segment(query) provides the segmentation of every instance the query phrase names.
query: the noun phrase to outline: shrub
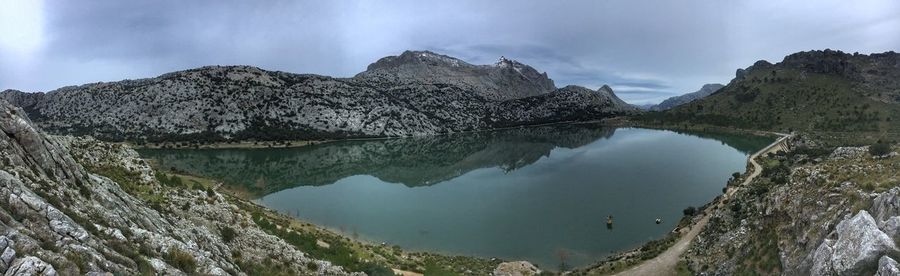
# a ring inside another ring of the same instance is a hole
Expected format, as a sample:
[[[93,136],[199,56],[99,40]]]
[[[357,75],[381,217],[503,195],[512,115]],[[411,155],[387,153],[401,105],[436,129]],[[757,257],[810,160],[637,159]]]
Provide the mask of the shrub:
[[[891,148],[889,144],[880,142],[875,144],[874,144],[869,147],[869,153],[874,156],[882,156],[890,153],[891,152]]]
[[[70,252],[65,254],[66,259],[75,264],[80,272],[87,272],[90,268],[88,263],[86,262],[84,257],[80,254],[76,252]]]
[[[185,272],[189,273],[193,273],[197,266],[196,261],[193,256],[189,253],[183,251],[173,246],[164,257],[167,263]]]
[[[683,210],[683,214],[686,216],[691,216],[695,215],[697,211],[695,207],[691,206],[689,206]]]
[[[233,241],[236,236],[236,233],[234,229],[230,227],[226,226],[220,230],[220,231],[222,238],[226,243],[231,243],[229,242]]]

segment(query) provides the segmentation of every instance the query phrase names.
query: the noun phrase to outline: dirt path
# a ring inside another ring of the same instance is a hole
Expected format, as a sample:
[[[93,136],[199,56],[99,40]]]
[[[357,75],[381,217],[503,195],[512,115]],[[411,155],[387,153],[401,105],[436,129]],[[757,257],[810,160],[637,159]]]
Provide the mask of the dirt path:
[[[689,232],[680,238],[675,244],[659,255],[625,271],[615,274],[620,276],[641,275],[675,275],[677,264],[682,253],[686,251],[691,242],[702,230],[709,220],[709,216],[705,211],[702,218],[696,224],[691,227]],[[755,160],[758,156],[784,149],[784,141],[790,137],[788,134],[774,133],[783,136],[768,146],[750,156],[748,161],[752,165],[753,170],[747,178],[742,182],[740,186],[746,186],[761,173],[762,168]],[[723,199],[727,199],[731,197],[737,189],[731,187],[723,197]],[[723,207],[723,200],[718,201],[717,208]]]

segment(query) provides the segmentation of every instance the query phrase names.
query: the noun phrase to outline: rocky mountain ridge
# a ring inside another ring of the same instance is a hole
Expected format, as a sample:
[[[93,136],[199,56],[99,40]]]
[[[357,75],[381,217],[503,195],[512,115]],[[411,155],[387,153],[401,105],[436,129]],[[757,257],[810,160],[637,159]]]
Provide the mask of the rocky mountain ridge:
[[[657,111],[661,111],[670,109],[696,100],[701,99],[714,93],[723,87],[725,85],[717,84],[705,84],[697,91],[677,96],[671,97],[663,101],[658,104],[647,107],[648,110]]]
[[[472,65],[454,58],[425,51],[408,51],[398,56],[386,57],[370,65],[368,70],[350,78],[334,78],[326,76],[269,71],[247,66],[211,66],[165,74],[155,78],[65,87],[45,93],[27,93],[9,90],[0,93],[0,97],[24,109],[33,120],[48,132],[60,134],[92,135],[105,140],[167,141],[290,140],[417,136],[575,120],[595,120],[613,116],[635,114],[637,110],[621,101],[608,87],[595,91],[573,86],[557,89],[546,75],[526,65],[503,58],[495,65]]]
[[[829,50],[801,52],[786,56],[783,61],[775,64],[762,60],[744,69],[738,69],[733,80],[716,93],[702,99],[670,109],[663,114],[648,114],[647,120],[670,123],[689,122],[752,129],[776,130],[785,132],[791,129],[840,132],[900,132],[900,76],[900,55],[894,52],[876,53],[868,55]]]

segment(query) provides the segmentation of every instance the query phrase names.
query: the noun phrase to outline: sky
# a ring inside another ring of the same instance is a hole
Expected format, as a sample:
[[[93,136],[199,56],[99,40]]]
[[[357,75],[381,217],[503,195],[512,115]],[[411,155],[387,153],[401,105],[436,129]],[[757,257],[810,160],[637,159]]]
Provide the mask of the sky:
[[[736,69],[746,67],[758,60],[781,61],[785,55],[800,51],[828,49],[865,53],[900,51],[900,1],[712,1],[621,1],[611,0],[577,1],[425,1],[411,0],[389,1],[185,1],[176,0],[140,1],[100,0],[93,1],[37,0],[0,0],[0,90],[47,91],[69,85],[152,77],[168,72],[210,65],[251,65],[271,70],[351,77],[381,57],[400,54],[405,50],[429,50],[463,59],[472,64],[493,64],[503,55],[547,72],[559,87],[572,84],[595,89],[607,83],[626,102],[638,104],[654,103],[671,96],[696,91],[705,83],[729,83]]]

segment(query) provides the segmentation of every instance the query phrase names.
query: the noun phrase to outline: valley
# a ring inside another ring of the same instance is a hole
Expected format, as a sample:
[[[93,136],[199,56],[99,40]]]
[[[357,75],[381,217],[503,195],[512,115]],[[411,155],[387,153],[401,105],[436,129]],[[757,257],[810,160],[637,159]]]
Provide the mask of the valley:
[[[897,121],[896,77],[900,63],[896,53],[863,55],[828,50],[794,53],[775,65],[764,60],[738,72],[729,85],[704,87],[707,92],[661,111],[641,111],[619,99],[608,85],[595,90],[574,86],[556,88],[547,75],[521,63],[503,58],[494,65],[475,65],[428,51],[409,51],[377,61],[351,79],[268,71],[246,66],[208,67],[171,73],[155,78],[67,87],[45,93],[3,92],[2,146],[3,217],[5,248],[14,254],[3,266],[7,271],[76,274],[99,270],[123,274],[355,274],[383,275],[394,270],[425,274],[484,275],[519,266],[531,273],[585,275],[619,273],[868,275],[896,269],[898,201]],[[776,138],[750,135],[779,133],[778,150],[756,152]]]

